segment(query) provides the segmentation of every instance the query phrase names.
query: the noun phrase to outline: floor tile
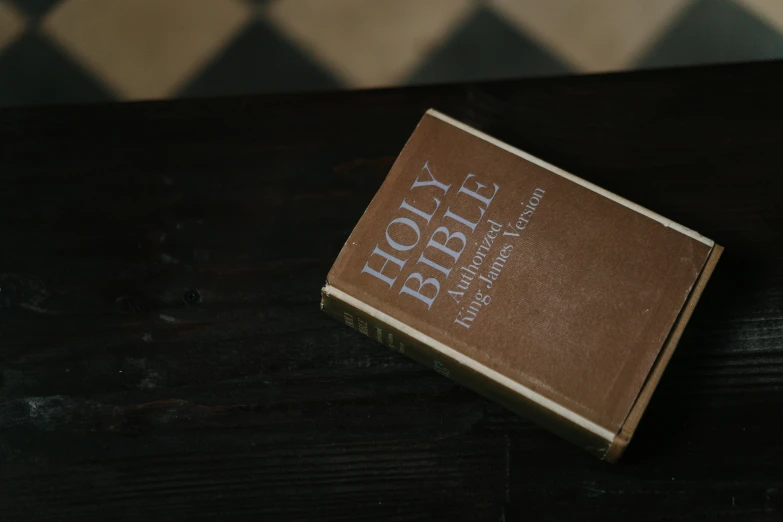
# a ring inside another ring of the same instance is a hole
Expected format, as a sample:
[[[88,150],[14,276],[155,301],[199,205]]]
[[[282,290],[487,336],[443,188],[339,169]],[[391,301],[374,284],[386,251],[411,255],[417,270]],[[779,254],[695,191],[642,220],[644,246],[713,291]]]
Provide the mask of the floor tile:
[[[489,10],[482,8],[453,33],[443,46],[434,52],[409,79],[409,83],[438,83],[560,74],[566,73],[570,70],[565,64]]]
[[[16,6],[30,17],[41,17],[61,0],[13,0],[13,2]]]
[[[65,0],[49,13],[42,23],[43,30],[60,44],[86,67],[102,79],[121,97],[127,99],[163,98],[174,92],[235,37],[252,16],[252,8],[242,0]]]
[[[773,26],[779,31],[783,32],[783,1],[779,0],[735,0],[736,2],[752,12],[769,24]]]
[[[420,60],[476,8],[473,0],[275,0],[269,4],[268,16],[283,32],[331,69],[350,86],[367,87],[392,85],[402,80],[419,65]]]
[[[652,67],[755,60],[779,58],[783,57],[783,36],[771,26],[741,6],[729,0],[699,0],[683,13],[681,17],[638,62],[639,67]]]
[[[667,24],[692,0],[490,0],[491,5],[501,14],[541,44],[556,53],[578,70],[589,72],[609,71],[625,68],[664,30]]]
[[[205,96],[234,95],[273,92],[318,90],[338,88],[340,83],[317,63],[310,58],[263,20],[248,26],[237,39],[219,55],[180,94],[187,96]]]
[[[12,4],[6,3],[0,3],[0,52],[20,36],[26,30],[27,22],[24,15],[15,8]]]
[[[96,102],[112,98],[101,85],[76,65],[55,46],[33,32],[28,32],[3,52],[0,56],[0,106]]]
[[[783,58],[783,0],[44,0],[0,0],[0,105],[86,101],[116,97],[123,99],[145,99],[175,96],[206,96],[400,85],[406,83],[438,83],[693,64]]]

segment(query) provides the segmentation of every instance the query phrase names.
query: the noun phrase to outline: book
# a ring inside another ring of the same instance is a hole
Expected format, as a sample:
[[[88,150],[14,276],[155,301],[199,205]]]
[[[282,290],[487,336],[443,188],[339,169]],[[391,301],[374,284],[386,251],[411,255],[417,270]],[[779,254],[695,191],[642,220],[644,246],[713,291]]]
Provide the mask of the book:
[[[416,360],[610,462],[617,461],[629,442],[723,249],[706,237],[432,109],[422,118],[335,261],[322,292],[321,307],[327,314],[398,352]]]

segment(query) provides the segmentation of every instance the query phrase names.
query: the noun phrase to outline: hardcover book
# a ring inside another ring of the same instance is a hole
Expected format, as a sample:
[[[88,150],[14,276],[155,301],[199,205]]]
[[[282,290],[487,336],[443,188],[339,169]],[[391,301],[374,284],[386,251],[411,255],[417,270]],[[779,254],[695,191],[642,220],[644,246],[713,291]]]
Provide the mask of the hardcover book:
[[[322,292],[322,309],[341,322],[530,419],[604,459],[615,462],[629,442],[723,249],[708,238],[431,109],[425,114],[335,261]]]

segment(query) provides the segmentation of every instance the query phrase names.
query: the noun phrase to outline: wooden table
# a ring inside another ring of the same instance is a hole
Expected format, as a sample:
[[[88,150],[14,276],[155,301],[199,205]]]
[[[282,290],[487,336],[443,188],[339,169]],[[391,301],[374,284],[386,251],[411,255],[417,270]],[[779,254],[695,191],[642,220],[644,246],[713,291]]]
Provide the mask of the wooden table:
[[[783,62],[608,75],[343,93],[0,111],[0,511],[3,520],[370,520],[374,521],[623,520],[782,520],[783,505]],[[607,465],[430,371],[328,319],[319,310],[319,289],[333,260],[425,109],[434,107],[715,239],[727,248],[629,451],[619,465]]]

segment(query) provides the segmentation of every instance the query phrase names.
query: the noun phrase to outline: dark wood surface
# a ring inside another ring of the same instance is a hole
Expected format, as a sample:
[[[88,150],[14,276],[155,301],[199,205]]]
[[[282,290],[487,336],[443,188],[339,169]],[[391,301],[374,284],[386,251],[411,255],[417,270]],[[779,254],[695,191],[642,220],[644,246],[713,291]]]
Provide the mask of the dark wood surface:
[[[0,516],[4,520],[370,520],[375,521],[624,520],[782,520],[783,507],[783,62],[611,75],[345,93],[0,111]],[[727,249],[629,450],[619,465],[608,465],[322,315],[318,291],[333,260],[425,109],[434,107],[715,239]]]

